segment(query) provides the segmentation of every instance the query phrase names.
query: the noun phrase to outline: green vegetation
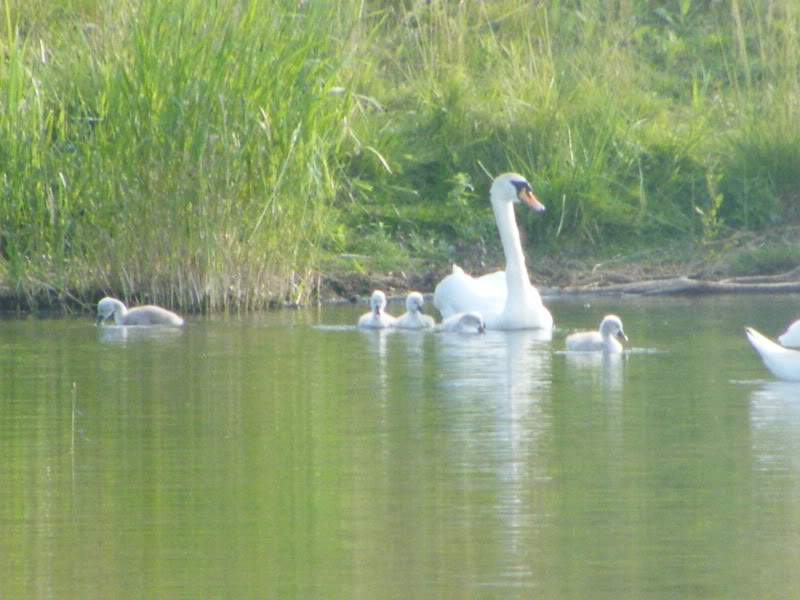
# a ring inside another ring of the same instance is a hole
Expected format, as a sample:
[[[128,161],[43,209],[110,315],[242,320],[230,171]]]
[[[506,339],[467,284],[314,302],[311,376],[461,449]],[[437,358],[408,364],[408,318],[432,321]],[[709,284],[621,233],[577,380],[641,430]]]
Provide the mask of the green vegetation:
[[[792,0],[559,1],[355,0],[324,2],[293,0],[212,1],[198,0],[9,0],[4,4],[0,72],[0,283],[37,303],[43,297],[93,299],[100,290],[130,299],[156,301],[187,310],[245,309],[308,298],[326,257],[346,255],[337,268],[359,269],[413,266],[413,258],[449,261],[457,244],[470,247],[497,237],[486,197],[490,174],[514,169],[526,175],[549,210],[546,219],[520,217],[529,237],[546,252],[601,253],[614,249],[716,239],[734,229],[759,229],[797,220],[800,188],[800,11]]]
[[[736,275],[747,275],[754,273],[765,275],[774,275],[788,272],[800,265],[800,247],[796,242],[793,244],[785,243],[776,243],[763,248],[743,248],[732,254],[730,258],[730,271]]]

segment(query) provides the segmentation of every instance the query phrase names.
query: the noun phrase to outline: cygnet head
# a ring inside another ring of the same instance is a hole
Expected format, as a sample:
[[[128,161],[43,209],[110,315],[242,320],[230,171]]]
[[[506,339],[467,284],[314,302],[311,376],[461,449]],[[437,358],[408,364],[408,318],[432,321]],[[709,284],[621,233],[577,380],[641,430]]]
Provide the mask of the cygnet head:
[[[107,319],[114,317],[116,312],[123,309],[124,305],[118,300],[108,297],[104,297],[98,302],[97,309],[98,315],[96,324],[100,324]]]
[[[514,173],[506,173],[496,177],[491,187],[491,195],[492,201],[501,201],[519,203],[524,203],[538,212],[545,212],[545,206],[536,198],[528,181],[521,175]]]
[[[423,305],[424,307],[424,299],[421,293],[417,292],[412,292],[408,294],[406,301],[406,306],[407,312],[412,314],[416,312],[424,314]]]
[[[387,299],[385,293],[380,290],[375,290],[371,297],[370,303],[372,311],[375,315],[380,315],[387,303]]]
[[[621,320],[618,316],[610,314],[605,316],[601,322],[599,330],[603,337],[610,336],[615,336],[618,338],[627,342],[628,338],[624,332]]]
[[[485,325],[482,316],[476,312],[469,312],[462,315],[459,320],[459,326],[461,329],[476,328],[478,333],[485,333]]]

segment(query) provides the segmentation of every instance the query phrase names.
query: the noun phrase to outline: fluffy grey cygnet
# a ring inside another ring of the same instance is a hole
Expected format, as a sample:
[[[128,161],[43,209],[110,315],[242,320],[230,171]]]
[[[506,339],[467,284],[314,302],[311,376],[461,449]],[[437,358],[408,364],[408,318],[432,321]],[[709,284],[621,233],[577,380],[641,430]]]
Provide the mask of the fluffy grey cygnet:
[[[445,332],[470,333],[485,333],[485,323],[480,313],[474,312],[458,313],[447,318],[441,322],[439,329]]]
[[[619,353],[623,351],[623,345],[617,339],[628,341],[620,318],[615,315],[606,315],[601,322],[598,331],[577,332],[569,335],[566,339],[566,349],[570,351],[603,351],[611,353]]]
[[[433,318],[425,314],[423,310],[424,303],[424,299],[421,293],[417,292],[412,292],[408,294],[406,301],[406,312],[396,320],[394,326],[398,328],[407,329],[424,329],[434,327],[435,323]]]
[[[97,306],[98,316],[96,323],[99,325],[107,319],[113,317],[116,325],[134,326],[139,325],[158,325],[181,326],[184,322],[183,318],[173,312],[157,306],[147,305],[127,309],[124,303],[114,298],[105,297],[99,301]]]
[[[384,311],[387,303],[387,299],[385,293],[380,290],[375,290],[372,295],[370,301],[371,311],[363,315],[359,318],[358,325],[361,328],[366,328],[379,329],[392,327],[397,319]]]

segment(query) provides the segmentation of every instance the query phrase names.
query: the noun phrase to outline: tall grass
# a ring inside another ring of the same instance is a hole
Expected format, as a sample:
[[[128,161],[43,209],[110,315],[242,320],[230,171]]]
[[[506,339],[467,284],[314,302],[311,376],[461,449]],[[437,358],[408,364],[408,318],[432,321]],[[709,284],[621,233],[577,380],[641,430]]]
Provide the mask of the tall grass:
[[[0,222],[9,280],[23,286],[39,280],[58,290],[110,291],[126,297],[160,301],[184,308],[258,307],[276,299],[304,297],[320,241],[328,226],[330,206],[337,184],[337,160],[351,97],[330,92],[339,75],[341,59],[330,26],[333,14],[324,9],[291,10],[286,2],[209,3],[202,0],[145,0],[126,4],[110,3],[101,9],[115,12],[115,20],[103,27],[80,20],[61,26],[62,39],[36,38],[21,31],[21,18],[7,12],[8,65],[2,74],[6,117],[1,124],[6,202],[0,206]]]
[[[369,124],[397,177],[386,177],[386,184],[408,189],[416,181],[417,196],[406,195],[403,216],[411,223],[418,214],[440,214],[442,223],[458,223],[458,205],[449,201],[445,186],[460,171],[480,189],[472,204],[487,215],[485,166],[491,173],[512,169],[528,174],[551,211],[549,219],[532,221],[528,226],[551,247],[648,243],[661,240],[719,235],[728,228],[768,226],[796,213],[796,191],[800,185],[800,164],[795,160],[800,144],[791,122],[797,118],[800,50],[795,42],[800,13],[790,1],[714,3],[708,2],[527,2],[500,0],[490,3],[431,2],[414,4],[412,27],[406,12],[402,25],[385,24],[391,50],[381,56],[382,77],[374,79],[368,93],[391,99],[389,115],[377,114]],[[400,229],[410,226],[385,211],[382,218]]]
[[[800,135],[797,128],[800,84],[800,12],[790,0],[641,2],[496,0],[492,2],[355,0],[324,3],[283,0],[72,0],[60,3],[9,1],[4,4],[0,74],[0,278],[23,294],[76,295],[88,299],[101,291],[188,309],[257,308],[274,301],[303,300],[310,296],[322,256],[332,252],[363,252],[447,258],[453,243],[495,239],[486,193],[490,174],[514,169],[528,175],[550,212],[523,224],[549,250],[595,251],[604,246],[714,237],[731,228],[767,226],[797,217],[800,182]]]

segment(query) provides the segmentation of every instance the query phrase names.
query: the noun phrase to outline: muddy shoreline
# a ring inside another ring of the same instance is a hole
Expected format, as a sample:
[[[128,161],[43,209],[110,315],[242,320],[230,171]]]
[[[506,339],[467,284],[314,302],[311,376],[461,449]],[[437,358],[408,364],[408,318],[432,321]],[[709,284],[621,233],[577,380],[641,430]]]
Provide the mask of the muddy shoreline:
[[[678,275],[619,282],[619,278],[611,278],[604,281],[593,281],[581,285],[559,286],[537,286],[543,297],[583,297],[638,295],[642,296],[740,294],[800,293],[800,267],[786,273],[768,276],[728,277],[716,279]],[[380,276],[359,278],[357,282],[349,281],[349,288],[340,279],[324,282],[337,292],[329,291],[320,295],[319,303],[326,305],[367,302],[372,289],[381,289],[387,292],[390,302],[401,302],[409,291],[421,291],[428,301],[433,297],[432,288],[420,284],[431,279],[429,275],[422,279],[416,277],[408,278],[399,273]]]
[[[736,254],[744,251],[774,253],[774,248],[786,248],[788,244],[795,244],[800,234],[796,226],[759,234],[737,233],[723,240],[687,247],[652,248],[629,254],[620,254],[596,260],[589,256],[539,256],[528,269],[531,280],[544,297],[561,297],[627,295],[702,295],[746,293],[800,293],[800,261],[795,259],[756,267],[744,273],[734,267]],[[322,304],[365,301],[374,289],[381,289],[393,300],[404,297],[410,291],[418,291],[430,298],[437,283],[451,272],[452,264],[421,263],[409,269],[385,273],[365,273],[343,272],[320,276],[317,297]],[[503,257],[498,249],[489,253],[484,246],[477,251],[464,249],[453,260],[469,274],[477,276],[502,269]]]

